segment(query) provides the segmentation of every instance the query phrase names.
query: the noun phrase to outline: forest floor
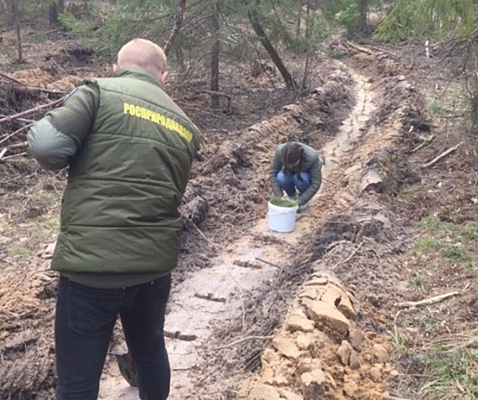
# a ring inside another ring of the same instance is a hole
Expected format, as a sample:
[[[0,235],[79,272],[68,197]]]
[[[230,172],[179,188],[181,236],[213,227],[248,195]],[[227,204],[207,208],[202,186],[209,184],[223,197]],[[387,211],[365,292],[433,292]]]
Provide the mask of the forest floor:
[[[439,69],[416,48],[368,49],[337,41],[329,54],[342,54],[340,61],[323,55],[312,60],[311,92],[298,100],[282,88],[279,75],[252,77],[246,66],[222,69],[222,90],[232,99],[216,110],[208,109],[209,94],[201,88],[200,70],[186,82],[174,73],[166,88],[204,133],[205,138],[181,207],[185,219],[182,248],[166,320],[166,337],[172,369],[171,399],[235,400],[390,399],[478,399],[478,372],[476,279],[478,262],[478,170],[477,137],[465,126],[463,89],[449,80],[446,68]],[[59,210],[66,173],[51,174],[40,170],[24,150],[24,132],[0,143],[0,150],[8,148],[0,165],[0,399],[52,399],[54,382],[53,314],[57,276],[48,269],[59,223]],[[292,140],[306,143],[317,149],[324,161],[323,184],[308,210],[298,215],[295,232],[281,235],[267,229],[267,203],[271,196],[267,170],[277,144]],[[86,76],[107,74],[108,66],[73,42],[47,40],[26,48],[27,65],[16,66],[2,59],[0,71],[29,87],[68,91]],[[21,91],[21,85],[0,77],[0,89],[6,94],[0,110],[5,116],[51,100],[55,94]],[[119,373],[114,357],[109,357],[103,375],[100,399],[138,399],[137,390],[128,386]],[[110,350],[126,350],[119,325]],[[0,126],[0,141],[20,126],[10,122]],[[456,149],[432,165],[425,165],[455,145]],[[298,60],[288,60],[295,73],[303,68]]]

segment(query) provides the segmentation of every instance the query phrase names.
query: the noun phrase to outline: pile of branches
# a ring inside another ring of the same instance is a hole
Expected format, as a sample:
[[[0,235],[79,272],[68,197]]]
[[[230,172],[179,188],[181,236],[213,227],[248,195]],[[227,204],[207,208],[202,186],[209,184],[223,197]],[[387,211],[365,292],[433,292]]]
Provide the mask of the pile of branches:
[[[45,112],[61,103],[67,92],[50,90],[37,87],[30,87],[25,85],[21,82],[5,74],[0,73],[0,96],[3,100],[0,104],[0,164],[9,160],[28,155],[26,137],[28,130]]]

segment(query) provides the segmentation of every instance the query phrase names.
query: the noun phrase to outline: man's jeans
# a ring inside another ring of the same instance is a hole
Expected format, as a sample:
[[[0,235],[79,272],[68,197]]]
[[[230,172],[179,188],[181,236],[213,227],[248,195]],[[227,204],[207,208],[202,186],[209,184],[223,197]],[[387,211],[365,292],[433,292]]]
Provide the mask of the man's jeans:
[[[127,345],[134,359],[141,400],[166,400],[169,394],[170,378],[170,370],[168,357],[165,346],[163,332],[166,304],[168,300],[171,286],[171,275],[169,274],[152,282],[122,289],[96,289],[77,284],[64,277],[60,277],[55,320],[56,357],[58,381],[56,391],[56,400],[97,400],[100,378],[117,316],[120,314]]]
[[[310,184],[310,174],[307,172],[297,172],[295,173],[285,172],[281,170],[277,175],[278,184],[281,190],[285,190],[288,196],[295,199],[297,193],[295,192],[297,191],[301,194],[306,191]]]

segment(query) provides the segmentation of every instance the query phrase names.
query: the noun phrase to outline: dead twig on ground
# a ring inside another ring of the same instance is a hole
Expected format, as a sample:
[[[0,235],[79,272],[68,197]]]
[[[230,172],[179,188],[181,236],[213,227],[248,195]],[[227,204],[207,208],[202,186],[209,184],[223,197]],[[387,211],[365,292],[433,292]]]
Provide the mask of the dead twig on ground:
[[[38,87],[17,86],[13,86],[12,89],[15,92],[21,94],[33,94],[44,93],[48,94],[65,95],[69,92],[63,91],[47,89]]]
[[[17,120],[21,122],[32,123],[36,122],[36,121],[29,119],[21,118],[17,118]],[[9,116],[5,114],[0,114],[1,119],[2,118],[7,117]]]
[[[25,85],[21,82],[5,74],[1,73],[0,72],[0,76],[9,80],[10,81],[22,86]]]
[[[2,77],[12,82],[16,85],[18,85],[19,86],[14,86],[12,87],[13,91],[17,92],[18,93],[36,93],[61,94],[65,94],[68,92],[62,91],[52,90],[39,87],[30,87],[18,80],[5,74],[1,73],[0,72],[0,77]],[[63,72],[66,71],[60,67]],[[57,63],[55,61],[55,64],[59,67]]]
[[[347,244],[351,243],[350,241],[346,240],[342,240],[331,243],[326,249],[325,248],[324,254],[328,253],[330,251],[337,246],[338,246],[342,244]]]
[[[455,146],[450,148],[436,157],[428,163],[424,164],[424,168],[426,168],[430,167],[434,165],[444,158],[458,149],[463,143],[464,142],[461,142]]]
[[[258,269],[262,269],[262,266],[257,264],[252,263],[248,261],[235,260],[233,263],[233,265],[243,268]]]
[[[5,148],[0,152],[0,162],[7,151],[9,149]]]
[[[409,400],[409,399],[398,397],[393,396],[389,396],[384,400]]]
[[[436,136],[432,135],[430,137],[426,139],[419,145],[412,150],[411,153],[413,153],[417,151],[431,143],[434,139],[435,137]]]
[[[337,183],[330,180],[326,178],[322,177],[322,180],[327,182],[335,186],[339,186]]]
[[[364,243],[364,241],[361,241],[359,245],[356,248],[347,258],[342,261],[337,262],[334,267],[333,269],[334,269],[338,266],[346,263],[355,255]]]
[[[195,293],[194,297],[215,302],[226,303],[226,299],[222,297],[213,297],[215,296],[211,293],[209,293],[206,295],[199,293]]]
[[[219,249],[220,247],[220,246],[213,242],[208,238],[205,235],[198,227],[194,222],[192,223],[195,228],[204,240],[205,240],[210,244],[216,249]]]
[[[260,257],[255,257],[256,260],[264,263],[275,268],[281,269],[279,268],[282,268],[278,265],[263,259],[259,258]]]
[[[9,159],[18,157],[23,156],[25,156],[29,154],[28,152],[24,152],[20,153],[13,155],[5,157],[2,159],[3,161]]]
[[[8,148],[9,150],[14,149],[26,147],[28,146],[28,142],[26,141],[19,143],[8,146]]]
[[[7,135],[2,139],[0,140],[0,144],[4,143],[6,141],[12,137],[20,133],[29,128],[34,124],[32,123],[21,128],[16,131],[12,132],[12,133]]]
[[[427,299],[419,301],[414,302],[410,301],[399,303],[396,305],[401,308],[412,307],[427,305],[429,305],[437,303],[446,299],[457,295],[461,293],[460,291],[454,291],[456,292],[452,292],[440,295]]]
[[[31,174],[26,176],[20,175],[15,177],[7,180],[0,180],[0,184],[7,184],[20,180],[26,181],[34,176],[34,174]]]
[[[66,73],[65,69],[58,64],[53,58],[50,58],[50,61],[61,71]]]
[[[376,242],[371,239],[367,237],[365,237],[364,240],[368,242],[371,245],[370,250],[375,253],[375,254],[379,260],[380,263],[381,261],[381,257],[377,250],[375,249],[374,245],[376,245]]]
[[[256,257],[255,259],[268,265],[278,269],[279,271],[277,275],[276,286],[280,281],[282,276],[283,266],[275,264],[266,260]]]
[[[359,52],[366,53],[364,54],[371,55],[375,55],[376,53],[364,47],[360,46],[359,46],[348,41],[347,42],[346,40],[345,45]]]
[[[2,160],[7,152],[8,151],[14,149],[26,147],[28,146],[28,142],[23,142],[21,143],[15,144],[4,148],[1,152],[0,150],[0,161]],[[6,156],[5,158],[7,158]]]
[[[251,340],[268,340],[273,339],[273,336],[248,336],[232,342],[228,344],[221,346],[216,347],[211,350],[218,350],[228,348],[245,342]]]
[[[7,117],[0,119],[0,124],[5,122],[9,122],[23,116],[31,114],[49,107],[53,107],[59,104],[64,100],[65,96],[64,96],[59,99],[27,110]]]

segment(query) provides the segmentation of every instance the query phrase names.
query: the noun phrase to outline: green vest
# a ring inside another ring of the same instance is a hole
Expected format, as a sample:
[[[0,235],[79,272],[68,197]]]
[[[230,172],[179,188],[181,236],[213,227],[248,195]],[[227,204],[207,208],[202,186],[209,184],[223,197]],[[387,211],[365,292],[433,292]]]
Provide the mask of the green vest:
[[[162,89],[152,76],[141,70],[129,69],[119,71],[116,77],[91,80],[87,84],[98,85],[100,98],[100,104],[93,127],[70,164],[68,183],[63,198],[60,233],[52,262],[52,269],[63,272],[110,273],[147,273],[168,272],[176,266],[180,246],[181,218],[178,209],[188,181],[191,166],[199,141],[199,133],[196,127]]]

